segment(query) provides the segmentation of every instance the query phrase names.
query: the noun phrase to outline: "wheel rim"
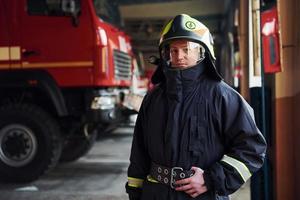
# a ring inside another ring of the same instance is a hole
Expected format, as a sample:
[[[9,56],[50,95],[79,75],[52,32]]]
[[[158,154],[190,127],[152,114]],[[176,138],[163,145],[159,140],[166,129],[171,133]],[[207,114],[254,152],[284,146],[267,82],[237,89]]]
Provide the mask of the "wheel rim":
[[[6,164],[13,167],[20,167],[25,165],[29,163],[33,159],[36,154],[37,150],[37,140],[32,130],[27,127],[23,125],[17,124],[11,124],[3,127],[0,131],[0,160]]]

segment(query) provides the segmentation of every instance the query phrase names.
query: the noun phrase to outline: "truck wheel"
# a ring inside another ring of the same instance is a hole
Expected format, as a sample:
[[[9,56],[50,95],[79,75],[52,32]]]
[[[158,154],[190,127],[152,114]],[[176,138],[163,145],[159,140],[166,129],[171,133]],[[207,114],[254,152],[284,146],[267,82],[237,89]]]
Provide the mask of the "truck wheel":
[[[55,120],[52,119],[47,113],[37,106],[28,104],[12,104],[0,108],[0,180],[3,180],[7,182],[27,182],[35,180],[40,176],[55,166],[60,157],[62,146],[59,127]]]
[[[71,137],[65,139],[62,152],[60,159],[61,162],[71,162],[76,160],[88,153],[90,149],[91,149],[97,137],[97,131],[93,131],[86,137],[83,132],[82,128],[78,130],[76,134]]]

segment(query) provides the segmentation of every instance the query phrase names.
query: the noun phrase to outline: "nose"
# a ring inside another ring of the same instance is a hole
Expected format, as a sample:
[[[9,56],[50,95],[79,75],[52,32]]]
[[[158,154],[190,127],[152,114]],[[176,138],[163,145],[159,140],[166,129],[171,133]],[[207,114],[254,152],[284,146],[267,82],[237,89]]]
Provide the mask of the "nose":
[[[178,50],[177,59],[181,60],[179,59],[184,59],[185,55],[184,51],[181,49]]]

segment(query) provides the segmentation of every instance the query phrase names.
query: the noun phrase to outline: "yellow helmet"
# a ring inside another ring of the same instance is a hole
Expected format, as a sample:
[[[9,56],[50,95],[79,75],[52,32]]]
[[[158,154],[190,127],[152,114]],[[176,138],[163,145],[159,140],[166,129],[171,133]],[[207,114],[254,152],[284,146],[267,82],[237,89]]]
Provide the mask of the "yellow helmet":
[[[163,60],[164,56],[164,50],[169,44],[172,40],[183,39],[199,43],[206,49],[206,57],[209,59],[205,59],[209,65],[208,70],[213,74],[216,79],[221,80],[222,78],[220,74],[216,71],[215,62],[216,58],[214,53],[213,44],[213,39],[211,34],[208,28],[202,23],[186,14],[181,14],[176,16],[165,25],[161,33],[159,44],[159,49],[160,55]]]
[[[185,39],[197,42],[203,45],[208,49],[210,54],[211,54],[211,58],[215,60],[215,56],[213,48],[213,40],[209,30],[206,26],[197,20],[185,14],[180,14],[166,24],[162,31],[159,43],[160,48],[169,41],[171,40],[180,39]]]

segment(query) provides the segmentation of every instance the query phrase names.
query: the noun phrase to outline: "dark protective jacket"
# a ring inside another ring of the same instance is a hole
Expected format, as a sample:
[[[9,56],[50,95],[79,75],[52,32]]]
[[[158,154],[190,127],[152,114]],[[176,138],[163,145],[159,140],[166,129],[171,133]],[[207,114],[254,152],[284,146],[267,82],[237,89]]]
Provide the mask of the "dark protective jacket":
[[[266,142],[255,123],[252,109],[244,99],[234,90],[224,82],[211,78],[204,69],[203,63],[194,67],[182,70],[164,69],[164,80],[145,96],[137,120],[134,132],[126,189],[130,199],[153,200],[175,200],[194,199],[183,192],[178,192],[166,185],[152,182],[149,177],[150,167],[152,162],[168,167],[178,166],[188,171],[193,165],[204,170],[204,178],[208,191],[195,199],[207,200],[224,199],[239,188],[250,176],[262,166],[266,149]]]

